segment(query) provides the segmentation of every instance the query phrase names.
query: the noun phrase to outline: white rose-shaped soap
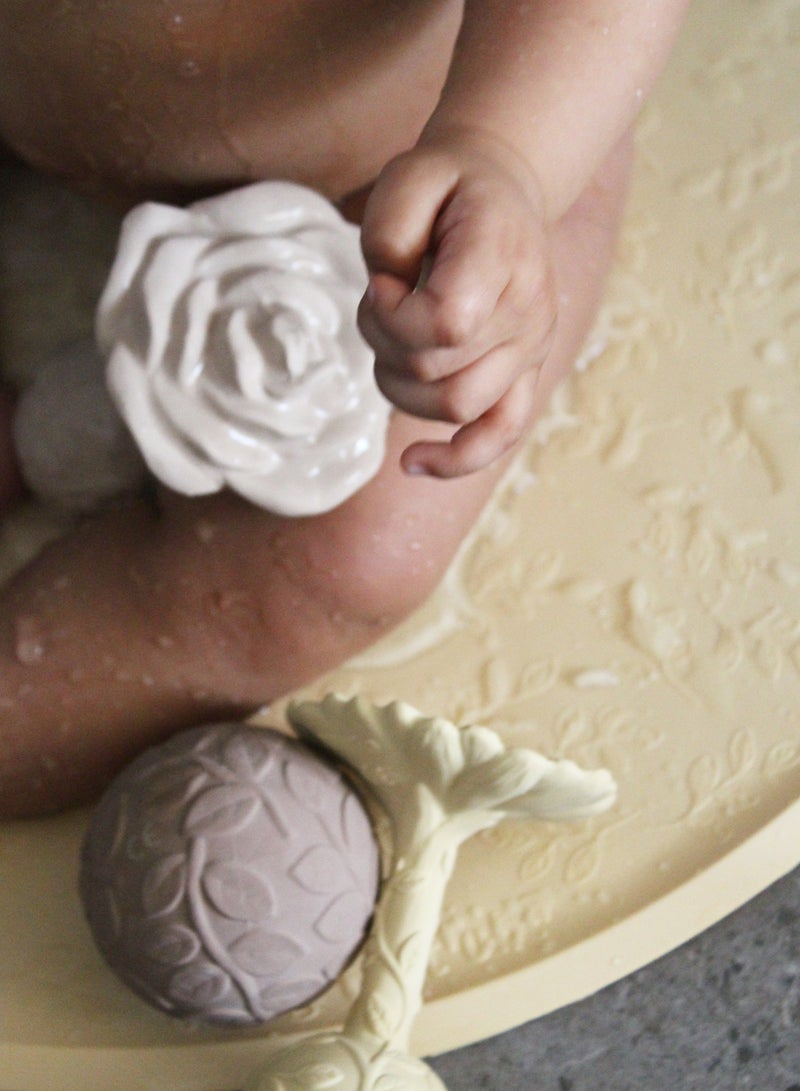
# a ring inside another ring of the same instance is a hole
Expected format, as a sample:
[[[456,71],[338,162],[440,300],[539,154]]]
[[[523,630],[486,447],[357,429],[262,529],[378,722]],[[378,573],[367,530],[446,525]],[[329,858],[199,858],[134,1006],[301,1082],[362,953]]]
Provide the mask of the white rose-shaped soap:
[[[184,495],[209,494],[227,486],[259,506],[287,515],[307,515],[335,507],[364,484],[382,464],[389,409],[373,378],[373,354],[356,329],[357,306],[367,281],[357,228],[344,220],[332,204],[312,190],[287,182],[264,182],[198,202],[185,209],[151,203],[134,208],[123,224],[117,256],[98,308],[96,335],[108,362],[107,376],[110,392],[154,475]]]

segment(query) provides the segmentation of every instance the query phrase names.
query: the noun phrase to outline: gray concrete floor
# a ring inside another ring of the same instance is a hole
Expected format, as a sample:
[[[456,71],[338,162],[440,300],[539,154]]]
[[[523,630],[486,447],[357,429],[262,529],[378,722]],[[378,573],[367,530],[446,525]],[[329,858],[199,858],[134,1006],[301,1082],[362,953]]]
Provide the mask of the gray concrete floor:
[[[800,1091],[800,867],[709,931],[628,978],[583,1001],[497,1037],[430,1060],[450,1091],[743,1091]]]

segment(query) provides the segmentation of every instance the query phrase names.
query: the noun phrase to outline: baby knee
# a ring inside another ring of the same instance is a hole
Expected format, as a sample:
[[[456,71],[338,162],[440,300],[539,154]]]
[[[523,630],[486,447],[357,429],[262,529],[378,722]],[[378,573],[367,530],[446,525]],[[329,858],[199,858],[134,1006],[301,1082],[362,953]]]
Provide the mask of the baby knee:
[[[173,506],[163,521],[158,549],[169,575],[160,582],[170,587],[168,613],[172,640],[184,650],[183,660],[197,682],[242,704],[262,703],[312,679],[374,642],[420,605],[442,577],[450,553],[433,547],[431,529],[408,514],[381,521],[371,507],[345,506],[325,515],[298,519],[280,519],[227,496]]]

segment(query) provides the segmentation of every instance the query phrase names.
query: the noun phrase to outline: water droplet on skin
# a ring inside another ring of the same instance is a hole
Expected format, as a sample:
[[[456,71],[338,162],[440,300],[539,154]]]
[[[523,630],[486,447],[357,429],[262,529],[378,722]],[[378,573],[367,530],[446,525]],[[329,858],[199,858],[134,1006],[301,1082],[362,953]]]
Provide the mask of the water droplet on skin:
[[[45,656],[46,650],[45,636],[41,621],[34,616],[22,615],[16,620],[15,643],[15,653],[18,660],[23,666],[33,666],[41,663]]]
[[[217,529],[215,524],[205,521],[201,521],[196,524],[195,531],[197,537],[202,543],[206,544],[212,541],[216,534]]]
[[[178,69],[179,75],[188,79],[199,77],[202,73],[202,68],[198,61],[193,58],[184,58],[179,64]]]

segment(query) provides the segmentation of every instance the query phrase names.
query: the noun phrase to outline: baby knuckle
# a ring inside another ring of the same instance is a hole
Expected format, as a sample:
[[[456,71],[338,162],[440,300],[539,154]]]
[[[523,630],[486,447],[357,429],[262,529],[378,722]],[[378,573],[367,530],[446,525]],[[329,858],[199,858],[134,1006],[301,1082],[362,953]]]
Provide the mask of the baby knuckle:
[[[522,299],[529,309],[536,307],[543,310],[555,307],[555,286],[551,271],[545,263],[537,259],[532,259],[526,264],[519,267],[518,282]]]
[[[464,425],[476,420],[481,414],[481,410],[477,402],[476,396],[466,383],[451,380],[443,385],[439,397],[439,402],[441,419],[456,424]]]
[[[514,446],[523,437],[532,415],[532,395],[521,385],[508,393],[497,406],[493,421],[494,431],[497,442],[504,452]]]
[[[406,358],[406,365],[409,372],[414,379],[423,383],[431,383],[436,381],[441,377],[435,356],[427,351],[410,352]]]
[[[476,329],[478,318],[475,307],[469,299],[449,299],[440,302],[435,311],[433,320],[434,336],[437,344],[443,347],[458,347],[470,339]]]

